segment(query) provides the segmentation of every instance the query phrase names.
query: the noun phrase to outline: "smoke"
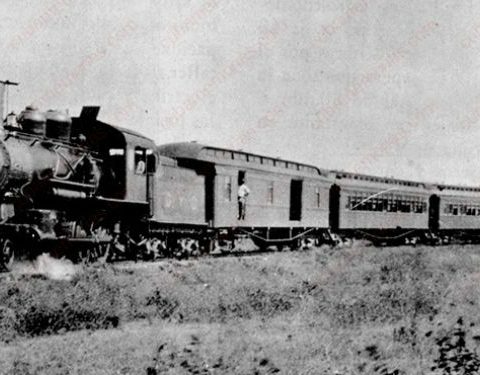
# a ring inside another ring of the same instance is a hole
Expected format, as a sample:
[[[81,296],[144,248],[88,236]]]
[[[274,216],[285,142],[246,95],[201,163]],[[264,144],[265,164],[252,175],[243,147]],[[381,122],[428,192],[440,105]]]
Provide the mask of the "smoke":
[[[53,258],[50,254],[45,253],[40,255],[32,262],[20,262],[14,267],[13,272],[19,274],[23,274],[42,275],[53,280],[64,280],[68,281],[72,279],[74,275],[80,271],[80,266],[74,265],[71,261],[64,258],[59,259]]]

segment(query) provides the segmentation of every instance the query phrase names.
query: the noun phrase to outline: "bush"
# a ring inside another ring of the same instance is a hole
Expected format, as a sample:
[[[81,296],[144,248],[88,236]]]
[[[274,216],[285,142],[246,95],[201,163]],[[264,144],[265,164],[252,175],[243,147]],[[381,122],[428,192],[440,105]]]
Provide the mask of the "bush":
[[[445,334],[439,337],[435,340],[438,348],[438,357],[434,360],[435,364],[431,369],[433,371],[437,370],[446,375],[451,374],[465,375],[470,374],[478,374],[480,369],[480,358],[474,349],[472,350],[467,347],[467,333],[464,327],[462,318],[459,318],[455,327]]]
[[[213,315],[217,317],[219,322],[224,320],[234,318],[251,318],[255,316],[259,316],[268,318],[289,310],[293,308],[296,297],[288,293],[279,291],[268,291],[258,288],[249,288],[245,287],[236,290],[231,294],[230,298],[222,296],[220,296]],[[233,301],[231,296],[234,296]]]
[[[363,256],[358,257],[356,262],[343,267],[340,271],[326,278],[322,288],[324,299],[317,298],[317,309],[327,314],[334,323],[341,326],[351,326],[366,323],[394,323],[409,317],[414,318],[422,316],[429,316],[437,314],[444,293],[446,280],[441,280],[442,276],[433,272],[428,268],[422,251],[406,249],[400,252],[386,251],[372,253],[367,251]]]
[[[36,278],[32,279],[23,278],[15,281],[9,281],[0,285],[0,299],[3,304],[0,308],[0,336],[3,341],[19,336],[34,336],[83,329],[93,329],[113,327],[118,326],[120,319],[118,312],[118,288],[108,281],[106,277],[95,271],[90,271],[76,277],[71,281],[56,281]]]
[[[155,317],[163,319],[167,319],[173,316],[178,309],[179,303],[171,298],[164,296],[163,292],[158,289],[156,289],[153,293],[146,298],[144,304],[147,308],[150,306],[154,307],[153,311],[150,314],[151,317]]]
[[[7,342],[11,341],[16,335],[16,316],[15,311],[11,309],[0,305],[0,336],[2,341]]]

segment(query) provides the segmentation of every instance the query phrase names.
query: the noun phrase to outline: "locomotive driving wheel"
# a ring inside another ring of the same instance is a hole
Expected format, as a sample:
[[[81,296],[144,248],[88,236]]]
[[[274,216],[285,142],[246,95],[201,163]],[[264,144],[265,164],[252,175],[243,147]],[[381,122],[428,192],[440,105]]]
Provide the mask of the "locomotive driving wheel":
[[[0,242],[0,247],[1,251],[0,256],[0,268],[2,268],[6,271],[10,271],[13,264],[15,258],[15,254],[13,245],[12,241],[8,239],[5,239]]]

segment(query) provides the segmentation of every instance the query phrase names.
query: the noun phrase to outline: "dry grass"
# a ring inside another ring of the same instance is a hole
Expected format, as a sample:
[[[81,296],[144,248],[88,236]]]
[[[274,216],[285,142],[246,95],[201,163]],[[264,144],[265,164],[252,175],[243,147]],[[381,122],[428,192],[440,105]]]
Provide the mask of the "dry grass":
[[[475,246],[458,247],[378,248],[355,245],[351,248],[336,251],[326,248],[296,253],[279,253],[245,258],[203,259],[196,261],[170,261],[157,264],[89,268],[68,281],[56,281],[30,275],[13,275],[0,283],[0,337],[4,342],[0,347],[0,373],[37,374],[271,374],[476,374],[480,365],[476,352],[480,337],[480,290],[479,286],[480,248]]]

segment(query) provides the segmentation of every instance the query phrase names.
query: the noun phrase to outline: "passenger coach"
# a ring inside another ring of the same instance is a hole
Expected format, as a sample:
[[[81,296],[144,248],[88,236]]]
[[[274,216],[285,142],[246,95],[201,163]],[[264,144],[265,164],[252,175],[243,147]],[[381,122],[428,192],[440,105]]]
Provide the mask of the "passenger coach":
[[[333,231],[349,235],[361,236],[377,242],[397,240],[403,242],[409,238],[416,238],[419,234],[428,231],[430,227],[429,199],[432,194],[432,187],[419,182],[344,172],[334,171],[335,181],[330,196],[331,201],[330,224]]]
[[[329,223],[329,194],[331,183],[328,173],[310,165],[239,151],[207,146],[193,142],[163,145],[159,147],[159,154],[175,159],[179,167],[188,167],[203,175],[205,191],[205,223],[216,230],[222,229],[231,236],[240,234],[251,236],[259,246],[277,245],[282,246],[286,244],[296,246],[301,238],[311,237],[317,239],[327,231]],[[245,180],[250,192],[247,201],[245,219],[239,219],[237,196],[238,189],[242,180]]]
[[[447,185],[437,185],[438,192],[435,196],[435,207],[432,205],[436,214],[436,218],[438,222],[436,229],[444,236],[450,237],[454,235],[458,237],[468,237],[475,238],[480,236],[480,188],[476,187],[471,187]]]

